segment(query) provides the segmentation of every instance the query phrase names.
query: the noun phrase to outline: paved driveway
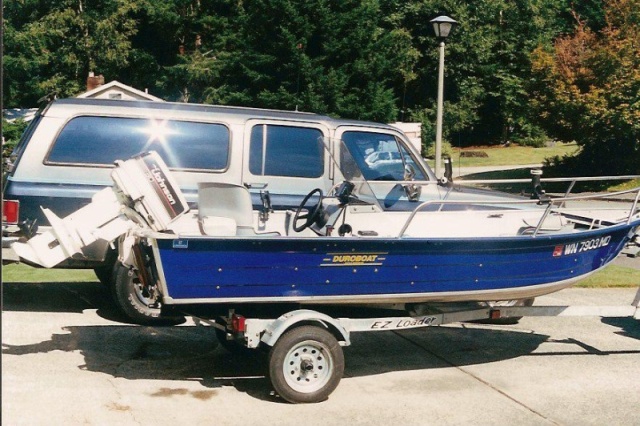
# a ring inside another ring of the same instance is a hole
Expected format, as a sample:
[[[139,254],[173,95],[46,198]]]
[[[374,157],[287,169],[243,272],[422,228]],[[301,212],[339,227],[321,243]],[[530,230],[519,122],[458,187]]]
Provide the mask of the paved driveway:
[[[345,425],[509,424],[526,425],[608,425],[640,424],[640,379],[640,323],[632,319],[570,318],[525,318],[517,326],[458,325],[418,330],[353,335],[353,345],[345,349],[347,367],[341,384],[327,401],[313,405],[287,405],[272,394],[263,374],[263,358],[255,355],[233,356],[220,347],[210,328],[194,326],[192,322],[176,327],[141,327],[122,324],[99,283],[30,284],[4,283],[4,311],[2,315],[2,422],[7,425],[71,424],[106,425]],[[634,297],[633,289],[611,289],[605,290],[569,289],[538,300],[550,304],[628,304]]]

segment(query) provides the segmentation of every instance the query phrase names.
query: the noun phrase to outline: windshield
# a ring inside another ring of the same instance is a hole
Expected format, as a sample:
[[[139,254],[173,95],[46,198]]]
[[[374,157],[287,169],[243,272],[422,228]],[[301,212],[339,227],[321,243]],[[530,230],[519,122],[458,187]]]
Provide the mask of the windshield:
[[[428,180],[423,169],[407,149],[395,136],[390,134],[355,131],[345,131],[342,136],[342,140],[360,169],[365,179],[372,181],[405,181],[405,169],[409,166],[415,171],[414,180]]]
[[[361,202],[381,207],[374,193],[362,172],[356,160],[351,154],[350,150],[346,146],[342,140],[335,142],[335,140],[328,138],[324,138],[323,144],[335,166],[336,172],[335,181],[337,185],[344,181],[348,181],[355,185],[351,194]],[[330,146],[338,146],[338,152],[336,157],[331,151]]]

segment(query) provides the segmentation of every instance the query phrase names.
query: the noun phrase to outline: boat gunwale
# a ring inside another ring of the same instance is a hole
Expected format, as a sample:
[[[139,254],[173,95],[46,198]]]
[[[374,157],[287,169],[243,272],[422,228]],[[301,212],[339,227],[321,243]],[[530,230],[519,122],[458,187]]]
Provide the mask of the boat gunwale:
[[[626,219],[626,224],[631,225],[634,216],[639,215],[635,211],[640,198],[640,186],[631,189],[601,194],[590,194],[575,196],[567,196],[556,198],[548,198],[544,200],[535,199],[529,200],[446,200],[429,200],[421,203],[413,210],[398,235],[398,238],[402,238],[415,217],[420,212],[427,207],[435,205],[441,205],[438,211],[442,211],[445,205],[527,205],[531,204],[547,206],[544,213],[538,223],[535,232],[530,236],[536,238],[547,216],[552,212],[562,214],[562,209],[569,210],[561,205],[557,206],[557,210],[553,210],[554,204],[563,204],[569,201],[602,200],[606,201],[609,197],[635,193],[635,197],[633,201],[629,200],[632,204]]]

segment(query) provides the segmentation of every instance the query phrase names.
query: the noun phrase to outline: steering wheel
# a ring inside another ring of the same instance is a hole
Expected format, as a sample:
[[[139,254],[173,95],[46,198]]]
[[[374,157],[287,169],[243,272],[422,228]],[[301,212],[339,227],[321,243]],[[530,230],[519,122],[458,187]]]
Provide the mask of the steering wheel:
[[[293,230],[296,232],[300,232],[315,223],[319,217],[322,211],[323,192],[320,188],[316,188],[309,193],[305,197],[296,211],[293,221]],[[317,203],[312,207],[310,209],[306,207],[307,202],[316,194],[320,195]],[[298,225],[298,220],[305,220],[305,223],[299,226]],[[301,214],[303,209],[307,209],[309,213]]]

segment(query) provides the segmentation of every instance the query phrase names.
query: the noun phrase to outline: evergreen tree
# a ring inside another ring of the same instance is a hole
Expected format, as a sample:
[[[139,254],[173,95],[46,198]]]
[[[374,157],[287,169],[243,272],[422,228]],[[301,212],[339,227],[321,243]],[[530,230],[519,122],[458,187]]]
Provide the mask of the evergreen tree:
[[[88,73],[92,71],[108,75],[116,75],[119,69],[128,64],[131,47],[130,39],[136,31],[136,23],[130,16],[138,7],[136,0],[110,0],[88,3],[83,0],[59,0],[55,1],[37,0],[26,0],[22,2],[11,2],[5,5],[4,64],[4,82],[3,101],[5,106],[12,107],[34,106],[39,98],[53,92],[62,97],[75,96],[83,90]]]

